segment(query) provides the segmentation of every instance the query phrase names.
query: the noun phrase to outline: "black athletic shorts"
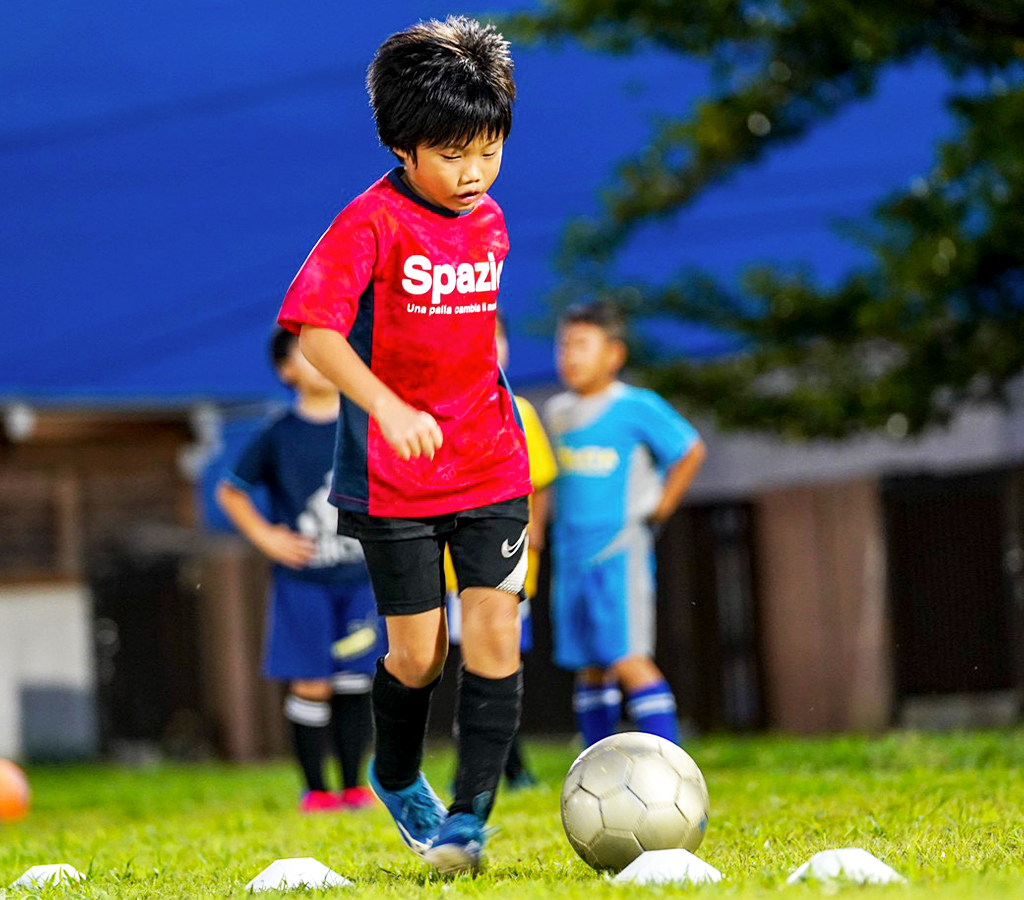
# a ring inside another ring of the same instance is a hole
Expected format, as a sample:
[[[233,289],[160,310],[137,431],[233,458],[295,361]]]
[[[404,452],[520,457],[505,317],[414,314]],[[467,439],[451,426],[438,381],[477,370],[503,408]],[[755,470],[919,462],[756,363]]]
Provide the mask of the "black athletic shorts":
[[[382,517],[344,511],[339,511],[338,532],[358,539],[363,547],[379,613],[386,616],[415,614],[442,606],[446,594],[443,561],[445,545],[449,546],[459,588],[486,587],[521,595],[527,567],[527,546],[526,527],[529,517],[528,497],[524,496],[448,515],[416,518]]]

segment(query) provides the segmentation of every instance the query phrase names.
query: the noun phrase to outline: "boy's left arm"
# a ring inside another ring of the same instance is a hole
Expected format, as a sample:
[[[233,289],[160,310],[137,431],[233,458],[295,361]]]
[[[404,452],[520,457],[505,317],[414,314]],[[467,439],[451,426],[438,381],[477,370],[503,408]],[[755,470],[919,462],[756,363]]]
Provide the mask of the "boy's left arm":
[[[677,508],[703,463],[706,455],[706,445],[698,438],[678,461],[669,467],[665,477],[663,490],[658,504],[649,518],[650,524],[658,526],[664,524]]]
[[[529,544],[531,548],[541,552],[544,548],[550,496],[549,487],[534,491],[531,498],[530,520],[528,524],[528,534]]]

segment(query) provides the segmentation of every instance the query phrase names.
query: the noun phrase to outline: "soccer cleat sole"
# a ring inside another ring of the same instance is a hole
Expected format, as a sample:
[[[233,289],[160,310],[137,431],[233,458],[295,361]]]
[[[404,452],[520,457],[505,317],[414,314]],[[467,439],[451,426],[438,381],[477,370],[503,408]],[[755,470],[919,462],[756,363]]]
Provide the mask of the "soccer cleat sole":
[[[464,847],[452,844],[444,844],[428,848],[420,855],[440,873],[447,875],[468,872],[477,872],[481,867],[481,858],[479,852],[475,853],[469,851]]]

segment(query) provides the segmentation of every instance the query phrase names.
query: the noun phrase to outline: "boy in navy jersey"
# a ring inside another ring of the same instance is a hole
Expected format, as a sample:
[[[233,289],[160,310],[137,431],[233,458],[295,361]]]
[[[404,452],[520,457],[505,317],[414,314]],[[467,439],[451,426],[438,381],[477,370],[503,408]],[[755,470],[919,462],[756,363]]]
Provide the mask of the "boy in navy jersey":
[[[391,813],[406,845],[444,873],[479,867],[485,825],[519,717],[521,692],[518,602],[527,566],[528,495],[531,491],[525,437],[510,391],[496,359],[494,310],[509,241],[500,209],[487,193],[499,172],[503,145],[510,131],[515,90],[507,42],[491,28],[463,17],[420,23],[385,40],[368,70],[367,86],[380,140],[402,163],[344,208],[315,247],[286,293],[279,324],[300,334],[301,349],[343,394],[331,499],[339,508],[339,531],[360,539],[388,634],[390,653],[379,661],[373,685],[375,756],[370,767],[370,784]],[[463,666],[459,678],[457,768],[453,801],[446,810],[420,771],[431,692],[439,681],[448,645],[442,558],[449,547],[461,590]]]
[[[306,812],[361,808],[374,802],[368,788],[361,783],[361,768],[370,744],[372,725],[369,694],[372,672],[384,644],[362,551],[357,541],[336,534],[336,512],[327,501],[339,404],[336,389],[301,355],[295,335],[279,329],[270,340],[271,359],[281,379],[296,390],[296,406],[272,422],[247,448],[216,491],[219,504],[238,529],[274,563],[264,664],[266,676],[290,683],[283,710],[292,727],[295,752],[307,785],[299,808]],[[324,776],[324,730],[331,724],[344,789],[338,794],[327,791]],[[249,495],[260,486],[269,493],[270,519],[266,519]]]
[[[557,343],[557,364],[567,391],[548,400],[543,412],[556,452],[559,473],[554,483],[552,542],[553,569],[551,610],[556,663],[577,673],[573,707],[586,746],[617,731],[623,691],[628,711],[638,729],[678,741],[675,697],[654,661],[655,615],[653,531],[672,515],[704,460],[704,444],[692,426],[653,391],[626,385],[617,379],[626,358],[623,315],[611,303],[570,307],[561,318]]]

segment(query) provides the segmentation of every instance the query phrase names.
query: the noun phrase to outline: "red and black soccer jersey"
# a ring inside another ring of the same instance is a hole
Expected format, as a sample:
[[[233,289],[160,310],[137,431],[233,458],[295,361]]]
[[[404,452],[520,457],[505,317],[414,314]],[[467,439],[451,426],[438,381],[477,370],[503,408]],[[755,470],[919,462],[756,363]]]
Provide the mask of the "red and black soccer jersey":
[[[486,194],[471,212],[460,214],[427,203],[404,184],[399,167],[351,202],[338,216],[310,254],[288,290],[279,315],[280,325],[296,332],[304,324],[338,330],[381,381],[413,407],[431,413],[445,437],[434,458],[401,459],[382,437],[376,422],[343,396],[337,444],[332,501],[341,509],[378,516],[419,517],[459,512],[531,492],[525,439],[512,396],[497,363],[494,336],[497,293],[508,245],[503,213]]]

